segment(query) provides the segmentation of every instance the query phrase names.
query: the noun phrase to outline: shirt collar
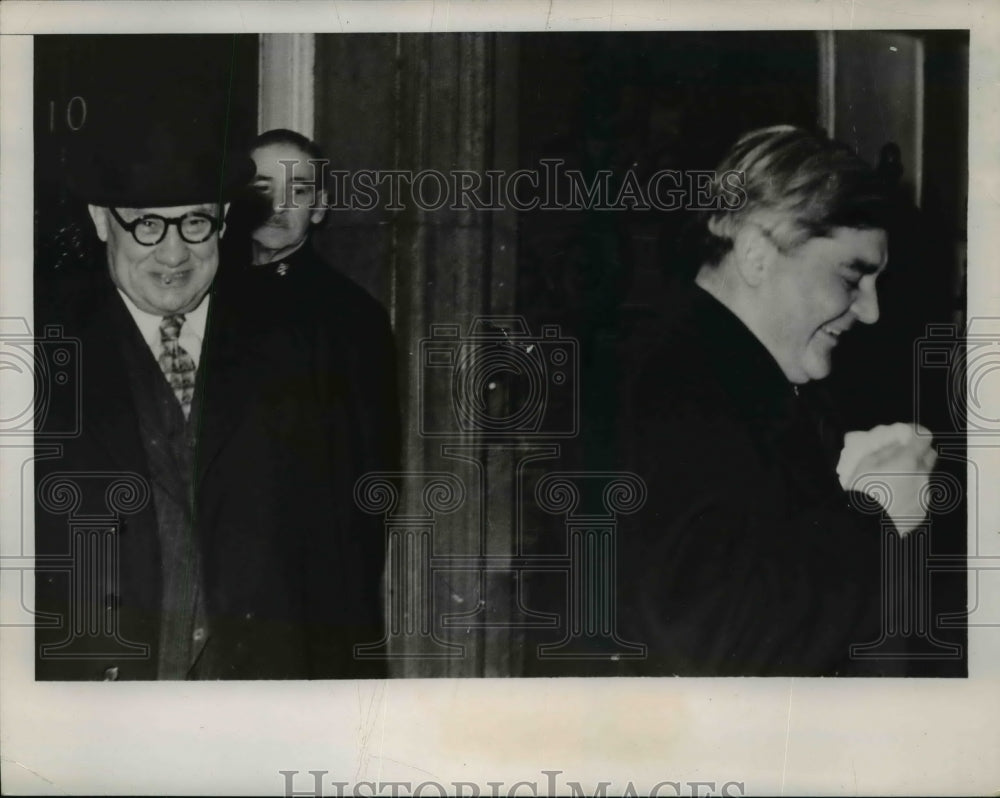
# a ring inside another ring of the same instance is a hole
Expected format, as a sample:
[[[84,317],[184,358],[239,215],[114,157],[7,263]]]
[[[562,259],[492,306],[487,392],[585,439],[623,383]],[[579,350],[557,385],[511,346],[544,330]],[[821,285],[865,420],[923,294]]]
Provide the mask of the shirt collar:
[[[160,325],[164,316],[149,313],[138,308],[135,304],[119,287],[117,290],[130,314],[138,327],[143,338],[154,353],[159,350],[161,343]],[[210,303],[210,294],[206,294],[199,306],[192,311],[185,313],[185,321],[182,331],[182,335],[195,335],[200,343],[204,338],[207,321],[208,308]],[[198,354],[191,353],[196,359]]]

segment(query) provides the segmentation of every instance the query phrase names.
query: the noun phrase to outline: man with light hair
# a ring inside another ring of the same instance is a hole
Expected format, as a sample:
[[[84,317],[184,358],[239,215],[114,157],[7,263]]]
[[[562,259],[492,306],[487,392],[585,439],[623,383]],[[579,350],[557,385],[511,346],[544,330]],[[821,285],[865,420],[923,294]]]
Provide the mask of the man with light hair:
[[[720,675],[868,675],[901,673],[897,660],[861,660],[851,646],[877,642],[881,635],[883,537],[912,532],[926,514],[919,500],[936,458],[926,429],[900,424],[843,437],[814,384],[829,375],[838,342],[855,326],[879,321],[877,281],[887,265],[887,199],[873,170],[845,146],[797,128],[781,126],[751,132],[740,139],[719,165],[717,175],[740,174],[745,201],[732,208],[721,203],[705,220],[700,266],[693,284],[682,288],[666,310],[663,334],[635,383],[628,415],[636,433],[628,437],[628,465],[647,482],[648,504],[621,534],[622,573],[619,615],[626,638],[649,647],[636,671],[645,674]],[[887,508],[858,491],[870,476],[888,486]]]

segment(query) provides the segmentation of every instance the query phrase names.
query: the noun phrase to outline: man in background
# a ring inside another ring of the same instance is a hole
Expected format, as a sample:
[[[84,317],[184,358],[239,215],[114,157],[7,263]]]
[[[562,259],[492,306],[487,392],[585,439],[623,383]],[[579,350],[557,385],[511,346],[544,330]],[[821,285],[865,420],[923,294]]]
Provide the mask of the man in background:
[[[301,272],[316,264],[316,259],[302,257],[310,251],[300,252],[307,243],[311,229],[325,219],[327,198],[321,179],[322,172],[329,164],[316,144],[304,136],[288,129],[273,129],[262,134],[254,141],[250,153],[256,167],[252,188],[265,202],[268,215],[251,233],[252,261],[255,266],[274,265],[274,270],[285,276],[293,265],[305,262],[307,268],[295,270]]]
[[[400,465],[401,428],[395,343],[388,313],[369,293],[330,264],[318,251],[313,235],[328,213],[323,173],[331,165],[317,144],[296,131],[280,128],[261,133],[248,149],[256,169],[234,211],[242,233],[240,240],[230,241],[228,281],[257,297],[249,302],[266,302],[268,311],[308,341],[328,395],[336,396],[336,404],[327,410],[339,421],[332,434],[337,481],[347,490],[339,511],[347,521],[356,555],[353,565],[360,588],[358,599],[378,609],[382,602],[380,582],[385,554],[383,519],[363,512],[354,501],[353,486],[366,473],[399,471]],[[369,661],[365,671],[376,674],[382,666]],[[369,642],[381,639],[381,629]]]
[[[318,336],[318,348],[327,356],[327,372],[333,380],[342,381],[349,397],[352,419],[349,457],[354,461],[353,471],[358,474],[380,470],[395,470],[399,464],[400,426],[394,338],[388,314],[378,301],[324,259],[312,239],[312,232],[324,221],[328,209],[322,174],[330,165],[317,143],[294,131],[280,128],[264,132],[255,139],[249,151],[256,168],[250,186],[249,208],[240,212],[249,221],[250,264],[236,264],[240,279],[260,286],[273,304],[281,306],[298,324],[311,323]],[[357,519],[358,524],[371,526],[372,518]]]
[[[648,504],[623,528],[620,538],[622,569],[619,615],[625,639],[648,645],[648,655],[634,672],[651,675],[899,675],[899,661],[865,661],[851,655],[851,645],[876,642],[881,636],[883,536],[911,532],[926,515],[919,497],[936,458],[926,431],[906,424],[853,436],[850,449],[812,385],[829,374],[836,345],[854,326],[878,322],[877,280],[887,264],[886,199],[873,171],[844,146],[795,128],[777,127],[747,133],[718,167],[717,179],[734,172],[741,176],[744,202],[724,202],[707,216],[700,271],[666,311],[661,340],[635,384],[630,405],[627,468],[647,481]],[[888,508],[852,490],[866,474],[888,484]]]

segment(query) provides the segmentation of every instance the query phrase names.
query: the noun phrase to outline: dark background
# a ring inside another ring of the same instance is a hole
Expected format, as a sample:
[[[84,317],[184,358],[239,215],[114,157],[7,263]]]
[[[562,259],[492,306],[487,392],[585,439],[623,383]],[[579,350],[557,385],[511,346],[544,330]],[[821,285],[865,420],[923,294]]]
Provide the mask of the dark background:
[[[67,173],[73,159],[109,126],[128,118],[178,119],[197,123],[235,148],[243,146],[257,133],[257,36],[179,35],[166,36],[96,35],[35,36],[34,109],[35,175],[35,235],[36,269],[40,274],[62,268],[85,268],[96,241],[86,207],[67,187]]]
[[[630,168],[642,179],[659,169],[711,169],[736,138],[754,127],[785,123],[817,128],[825,122],[826,45],[820,34],[805,32],[660,33],[388,34],[322,35],[315,37],[315,136],[337,169],[533,169],[545,158],[559,158],[588,176],[607,168],[619,179]],[[331,212],[315,240],[323,256],[385,303],[392,316],[401,358],[407,469],[462,471],[418,431],[422,414],[448,420],[449,386],[427,393],[416,354],[432,323],[468,324],[481,314],[522,314],[533,332],[550,323],[580,344],[576,392],[550,392],[545,424],[565,429],[579,399],[581,434],[559,440],[560,456],[525,468],[523,547],[558,556],[566,545],[561,520],[544,515],[532,500],[531,485],[550,470],[606,470],[614,464],[622,384],[640,359],[665,296],[696,267],[685,253],[689,214],[640,211],[420,212]],[[884,143],[898,142],[904,154],[897,223],[890,233],[890,266],[880,282],[881,321],[855,332],[838,347],[839,365],[827,385],[848,429],[916,419],[951,442],[940,464],[964,483],[963,407],[956,412],[941,374],[915,370],[915,351],[929,324],[964,325],[968,109],[968,33],[963,31],[835,33],[834,130],[875,164]],[[237,149],[257,132],[258,35],[218,36],[35,36],[36,275],[93,266],[96,243],[83,205],[65,189],[66,165],[92,132],[131,113],[199,118]],[[565,625],[530,634],[504,627],[521,606],[551,610],[551,594],[561,595],[563,575],[523,573],[521,582],[456,574],[432,584],[436,610],[446,612],[483,603],[485,620],[434,632],[443,640],[473,641],[462,663],[403,663],[396,675],[513,675],[561,672],[534,657],[534,644],[561,639]],[[515,466],[466,435],[456,439],[481,448],[485,486],[476,506],[439,522],[434,534],[438,553],[509,553],[516,549],[510,516]],[[933,522],[932,553],[965,555],[965,504]],[[933,615],[965,610],[965,574],[932,577]],[[965,675],[964,658],[918,663],[914,674]],[[914,146],[912,98],[922,85],[923,149]],[[934,631],[942,639],[965,642],[962,625]],[[923,61],[904,59],[919,46]]]
[[[735,140],[747,130],[782,123],[817,129],[820,116],[820,55],[816,35],[810,32],[766,33],[650,33],[565,36],[557,34],[521,35],[519,160],[527,169],[544,157],[559,157],[587,173],[608,168],[618,175],[631,168],[643,177],[659,169],[712,169]],[[837,367],[825,384],[847,430],[916,419],[935,432],[951,433],[938,466],[965,484],[965,451],[952,397],[935,373],[915,369],[916,347],[930,324],[961,324],[964,318],[967,61],[962,60],[968,34],[948,31],[911,34],[924,46],[924,147],[920,164],[904,161],[894,229],[890,231],[890,262],[879,286],[880,323],[855,330],[837,350]],[[641,360],[659,310],[675,281],[688,279],[698,264],[687,255],[687,229],[695,221],[690,213],[535,211],[519,217],[518,309],[537,322],[556,319],[582,342],[581,393],[586,434],[564,445],[564,455],[574,468],[598,469],[615,460],[618,422],[626,411],[621,388]],[[853,90],[850,104],[838,108],[837,131],[875,165],[881,146],[894,140],[892,129],[906,126],[911,109],[884,101],[879,95],[912,91],[915,75],[881,75],[867,59],[872,44],[839,33],[849,57],[837,62],[838,80]],[[965,553],[967,509],[964,502],[941,517],[931,518],[934,554]],[[965,608],[965,576],[937,574],[933,578],[933,616]],[[965,661],[928,659],[912,664],[913,675],[964,675]],[[938,640],[964,645],[964,629],[942,629],[932,622]],[[558,531],[533,542],[542,550],[557,551],[562,541]],[[913,176],[919,165],[923,174],[921,197],[916,197]],[[535,661],[539,674],[567,669]]]

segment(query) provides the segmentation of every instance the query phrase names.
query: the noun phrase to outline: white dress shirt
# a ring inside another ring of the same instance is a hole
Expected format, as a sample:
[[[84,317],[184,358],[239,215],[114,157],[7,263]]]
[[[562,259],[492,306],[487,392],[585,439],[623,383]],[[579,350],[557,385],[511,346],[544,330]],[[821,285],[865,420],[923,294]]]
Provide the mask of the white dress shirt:
[[[198,367],[206,325],[210,298],[207,294],[196,310],[183,314],[186,320],[179,331],[179,344],[190,356]],[[160,326],[164,317],[140,310],[124,292],[118,289],[119,293],[153,355],[154,359],[158,361],[162,348]]]

